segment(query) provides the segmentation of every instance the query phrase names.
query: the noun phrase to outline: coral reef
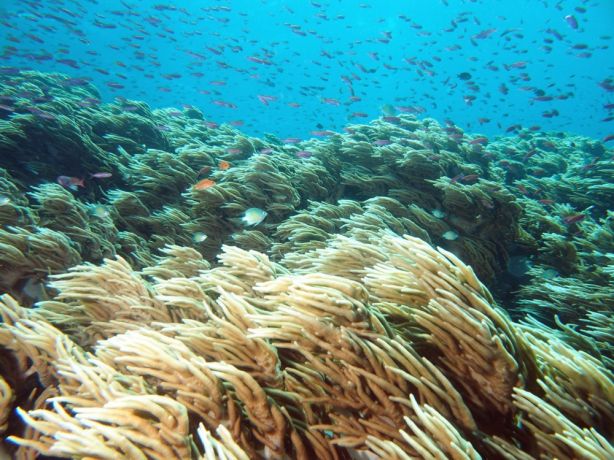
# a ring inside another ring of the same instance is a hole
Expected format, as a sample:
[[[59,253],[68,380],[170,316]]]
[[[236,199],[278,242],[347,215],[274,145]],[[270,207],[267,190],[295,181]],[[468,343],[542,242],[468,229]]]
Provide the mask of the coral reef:
[[[311,267],[292,272],[258,252],[224,246],[218,267],[210,268],[196,251],[169,246],[159,264],[135,273],[123,259],[107,260],[100,266],[82,264],[52,278],[51,286],[58,294],[35,309],[22,308],[10,296],[3,297],[0,342],[17,364],[5,379],[22,384],[28,375],[37,375],[26,400],[17,400],[5,383],[1,421],[14,404],[27,429],[3,425],[18,448],[16,458],[27,458],[30,452],[70,458],[205,458],[208,451],[222,449],[232,458],[341,458],[366,452],[385,458],[478,458],[575,457],[608,458],[614,449],[606,440],[612,436],[612,374],[598,360],[565,344],[543,328],[515,323],[494,303],[491,295],[469,267],[443,249],[436,250],[418,238],[374,231],[366,244],[339,235],[334,247],[324,247],[309,256]],[[327,264],[325,259],[352,260],[358,250],[364,255],[352,268],[357,281],[339,276],[347,264]]]
[[[13,109],[0,114],[0,364],[0,429],[12,454],[25,459],[38,454],[69,458],[586,458],[611,458],[614,351],[614,252],[612,152],[598,142],[568,134],[526,131],[492,140],[463,133],[457,126],[404,114],[348,127],[345,133],[290,144],[270,135],[254,139],[231,127],[211,124],[196,108],[151,110],[145,103],[120,99],[105,105],[92,85],[73,86],[68,77],[27,71],[2,76],[0,91]],[[262,218],[250,224],[245,211],[256,210]]]

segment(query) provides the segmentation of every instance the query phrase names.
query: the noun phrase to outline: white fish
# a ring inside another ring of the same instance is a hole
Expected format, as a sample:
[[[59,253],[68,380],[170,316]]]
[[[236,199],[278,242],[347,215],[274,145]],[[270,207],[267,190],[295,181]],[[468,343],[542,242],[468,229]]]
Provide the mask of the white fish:
[[[0,195],[0,206],[3,206],[9,204],[11,200],[10,197],[9,197],[5,195]]]
[[[432,211],[432,215],[437,218],[444,218],[446,215],[446,213],[441,210],[437,209],[433,209]]]
[[[193,241],[196,243],[200,243],[206,240],[207,239],[207,235],[203,232],[200,231],[196,232],[192,235],[192,237]]]
[[[95,205],[91,210],[92,215],[93,215],[97,217],[103,219],[109,216],[110,214],[108,210],[105,206],[101,205]]]
[[[452,230],[451,230],[444,232],[442,236],[444,239],[452,241],[457,239],[459,237],[458,233]]]
[[[248,208],[241,219],[244,224],[248,226],[253,226],[257,225],[263,221],[266,217],[268,213],[260,208]]]

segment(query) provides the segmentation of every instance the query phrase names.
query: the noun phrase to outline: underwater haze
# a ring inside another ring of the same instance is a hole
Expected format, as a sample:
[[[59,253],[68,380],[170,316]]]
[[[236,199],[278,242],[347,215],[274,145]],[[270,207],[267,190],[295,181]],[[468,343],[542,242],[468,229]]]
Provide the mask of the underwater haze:
[[[612,133],[614,54],[611,44],[614,27],[614,2],[606,0],[580,1],[531,0],[467,1],[427,0],[405,1],[265,1],[255,0],[174,2],[113,0],[3,0],[2,5],[2,66],[58,72],[91,82],[100,89],[104,102],[116,97],[143,100],[153,107],[197,106],[211,122],[230,123],[253,135],[272,133],[282,137],[308,137],[311,131],[340,130],[348,124],[404,112],[450,121],[464,129],[494,135],[526,128],[576,133],[602,138]]]
[[[295,1],[0,0],[0,459],[255,460],[530,460],[613,460],[614,456],[614,74],[614,0],[574,1],[331,0]]]

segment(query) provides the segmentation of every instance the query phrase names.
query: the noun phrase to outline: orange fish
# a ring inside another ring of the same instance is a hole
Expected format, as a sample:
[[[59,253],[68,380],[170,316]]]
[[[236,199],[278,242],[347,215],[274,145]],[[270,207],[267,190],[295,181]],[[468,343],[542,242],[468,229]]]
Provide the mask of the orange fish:
[[[220,160],[218,164],[219,169],[224,171],[229,169],[231,166],[231,165],[228,161],[224,160]]]
[[[203,190],[211,187],[215,185],[217,183],[216,182],[210,179],[206,178],[207,179],[203,179],[196,183],[193,187],[194,190]]]

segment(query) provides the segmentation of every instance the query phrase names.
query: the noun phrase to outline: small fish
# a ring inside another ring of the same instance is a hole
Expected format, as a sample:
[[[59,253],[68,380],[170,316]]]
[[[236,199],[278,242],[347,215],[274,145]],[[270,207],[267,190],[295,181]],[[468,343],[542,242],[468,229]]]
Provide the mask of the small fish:
[[[517,61],[508,65],[504,64],[504,66],[506,70],[513,69],[522,69],[526,68],[527,64],[527,62],[525,61]]]
[[[11,201],[10,197],[9,197],[5,195],[0,195],[0,206],[4,206],[10,203]]]
[[[291,137],[283,140],[283,143],[290,144],[295,144],[301,142],[301,139],[299,138],[295,138]]]
[[[566,216],[562,219],[565,225],[570,225],[581,222],[583,220],[587,217],[586,214],[578,213],[580,214],[574,214]]]
[[[461,182],[469,184],[477,182],[479,179],[479,175],[477,174],[468,174],[470,175],[465,175],[461,178],[458,180]]]
[[[521,184],[519,184],[518,186],[517,184],[517,189],[518,189],[520,193],[526,196],[530,195],[529,194],[529,192],[525,186]]]
[[[548,199],[541,199],[537,201],[544,206],[549,206],[554,204],[555,202],[554,200]]]
[[[578,23],[576,18],[572,15],[566,15],[565,18],[565,20],[570,27],[575,30],[576,29],[578,28]]]
[[[594,168],[598,161],[597,157],[596,159],[595,157],[592,161],[582,166],[581,171],[584,172],[585,172],[593,168]]]
[[[56,120],[56,117],[52,114],[48,112],[39,109],[35,107],[27,107],[26,110],[27,110],[34,115],[40,118],[48,120]]]
[[[313,155],[312,152],[306,151],[307,150],[303,150],[296,152],[296,156],[299,158],[305,159],[309,158]]]
[[[552,101],[554,98],[551,96],[541,95],[543,96],[537,96],[533,98],[531,100],[544,102],[547,101]]]
[[[455,176],[450,179],[451,183],[456,183],[464,178],[464,175],[465,174],[461,173]]]
[[[212,101],[212,103],[218,106],[232,109],[236,109],[237,107],[237,105],[236,104],[221,100],[216,100]]]
[[[89,175],[91,176],[89,177],[94,178],[100,179],[104,178],[108,178],[112,177],[112,173],[106,172],[97,172]]]
[[[247,59],[255,63],[267,65],[271,65],[272,63],[272,62],[265,59],[263,59],[253,56],[248,56]]]
[[[373,142],[373,145],[380,146],[390,145],[392,143],[390,140],[384,139],[378,139]]]
[[[484,30],[479,33],[472,36],[473,39],[484,39],[489,37],[498,30],[496,28],[492,28],[490,29]]]
[[[77,86],[84,86],[88,84],[92,79],[88,77],[83,77],[81,78],[69,78],[61,82],[61,85],[64,86],[72,87]]]
[[[329,136],[335,134],[333,131],[325,130],[314,130],[316,131],[311,131],[310,134],[314,136],[323,137]]]
[[[534,148],[533,148],[523,156],[522,161],[522,162],[526,162],[526,161],[537,153],[539,152]]]
[[[494,204],[491,200],[484,198],[482,198],[479,200],[482,205],[483,206],[487,209],[494,209]]]
[[[202,231],[198,231],[198,232],[193,233],[192,238],[193,242],[196,243],[200,243],[206,240],[207,239],[207,235],[203,232]]]
[[[427,110],[423,107],[419,106],[396,106],[394,107],[398,112],[416,114],[423,113]]]
[[[223,171],[228,170],[231,166],[231,165],[228,161],[224,160],[220,160],[218,164],[218,168]]]
[[[95,205],[91,210],[91,214],[99,218],[103,219],[109,216],[110,214],[106,207],[102,205]]]
[[[78,190],[78,187],[85,187],[84,179],[75,177],[63,176],[57,176],[57,182],[63,187],[74,191]]]
[[[479,137],[469,141],[470,146],[471,145],[484,145],[488,144],[488,138],[484,137]]]
[[[258,100],[267,107],[269,104],[269,102],[275,101],[277,98],[278,97],[267,95],[257,95]]]
[[[335,106],[339,106],[341,102],[336,99],[332,98],[322,98],[322,100],[321,100],[323,103]]]
[[[442,234],[442,237],[447,240],[452,241],[456,240],[459,236],[458,233],[452,230],[449,230]]]
[[[248,226],[255,226],[261,223],[266,217],[268,213],[260,208],[248,208],[241,219],[244,224]]]
[[[216,182],[210,179],[206,178],[207,179],[203,179],[196,183],[193,187],[194,190],[204,190],[213,186],[216,185]]]
[[[210,168],[212,167],[207,165],[207,166],[202,167],[198,172],[197,175],[200,176],[210,173],[212,168]]]
[[[447,214],[443,211],[439,209],[433,209],[431,213],[432,213],[433,216],[440,219],[445,217],[446,215]]]

